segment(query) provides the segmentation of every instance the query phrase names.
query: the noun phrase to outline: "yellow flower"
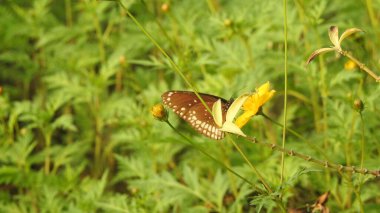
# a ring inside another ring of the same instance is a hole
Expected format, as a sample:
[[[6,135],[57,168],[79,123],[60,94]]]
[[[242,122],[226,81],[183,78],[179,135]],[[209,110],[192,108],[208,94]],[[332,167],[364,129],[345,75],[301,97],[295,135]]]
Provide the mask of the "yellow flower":
[[[274,95],[275,91],[270,89],[270,83],[268,82],[258,88],[255,93],[251,95],[245,94],[242,95],[235,100],[228,109],[226,114],[226,118],[223,123],[222,111],[221,100],[216,101],[213,105],[212,110],[213,117],[215,122],[220,129],[225,132],[228,132],[243,136],[243,137],[247,136],[241,131],[241,127],[245,125],[251,117],[255,115],[259,110],[262,105],[266,102]],[[241,108],[245,111],[235,122],[233,121]]]
[[[244,126],[249,120],[252,116],[256,115],[262,105],[264,105],[268,100],[272,98],[275,92],[275,90],[270,90],[270,85],[269,81],[258,88],[255,93],[254,93],[247,98],[242,107],[245,112],[240,116],[236,119],[235,124],[240,128]]]
[[[167,121],[168,117],[168,114],[166,110],[162,104],[157,104],[153,106],[150,111],[154,118],[155,118],[160,121]]]
[[[351,70],[355,69],[357,65],[356,64],[354,61],[350,60],[349,60],[344,64],[344,68],[347,70]]]

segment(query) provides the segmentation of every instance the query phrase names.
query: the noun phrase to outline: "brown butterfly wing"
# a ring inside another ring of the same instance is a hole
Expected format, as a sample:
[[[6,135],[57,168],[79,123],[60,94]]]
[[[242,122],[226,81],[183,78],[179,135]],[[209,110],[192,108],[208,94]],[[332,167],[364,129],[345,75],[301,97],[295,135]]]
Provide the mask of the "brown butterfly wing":
[[[204,135],[210,138],[218,140],[223,138],[224,134],[216,125],[212,116],[205,107],[199,99],[193,92],[185,91],[167,91],[162,96],[163,103],[170,108],[179,116],[191,125],[195,130]],[[225,120],[225,116],[230,104],[229,102],[224,99],[217,96],[209,95],[210,94],[199,93],[199,94],[205,102],[211,111],[213,105],[217,100],[221,99],[222,103],[222,109],[223,121]]]

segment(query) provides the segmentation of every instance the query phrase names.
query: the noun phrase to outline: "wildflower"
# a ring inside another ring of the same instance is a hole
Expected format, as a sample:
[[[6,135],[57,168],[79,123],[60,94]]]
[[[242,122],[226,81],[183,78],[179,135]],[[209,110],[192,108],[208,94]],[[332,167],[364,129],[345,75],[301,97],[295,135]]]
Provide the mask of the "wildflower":
[[[151,113],[153,116],[155,118],[160,121],[167,121],[168,119],[168,114],[166,110],[162,104],[158,104],[154,105],[151,109]]]
[[[165,13],[169,11],[169,4],[167,3],[163,3],[161,6],[161,11]]]
[[[354,61],[350,60],[349,60],[344,64],[344,68],[349,71],[355,69],[357,65],[356,64]]]
[[[270,85],[269,81],[258,88],[255,93],[249,96],[243,105],[243,110],[245,111],[242,115],[238,117],[235,123],[239,128],[243,127],[249,120],[252,116],[256,115],[262,105],[264,105],[268,100],[272,98],[275,92],[275,90],[270,90]]]
[[[215,123],[220,127],[222,131],[228,132],[236,134],[243,136],[247,136],[240,130],[248,121],[252,116],[256,115],[262,105],[265,103],[274,95],[275,91],[270,89],[270,83],[268,82],[258,88],[252,95],[244,94],[237,98],[231,105],[228,109],[226,115],[226,119],[223,124],[222,118],[222,114],[221,101],[219,100],[215,102],[212,109],[212,113],[214,118]],[[237,118],[234,123],[234,119],[241,108],[245,111],[242,115]]]

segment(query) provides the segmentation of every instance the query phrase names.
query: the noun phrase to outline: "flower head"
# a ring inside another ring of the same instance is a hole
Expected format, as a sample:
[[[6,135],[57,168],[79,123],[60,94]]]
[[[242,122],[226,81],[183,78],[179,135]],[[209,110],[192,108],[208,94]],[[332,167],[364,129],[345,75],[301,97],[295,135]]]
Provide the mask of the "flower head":
[[[344,64],[344,68],[349,71],[352,70],[354,70],[357,66],[355,62],[351,60],[349,60]]]
[[[270,83],[268,82],[260,86],[257,90],[256,88],[256,92],[249,96],[243,105],[243,110],[245,111],[242,115],[238,117],[235,123],[239,128],[243,127],[249,120],[252,116],[256,115],[262,105],[264,105],[268,100],[272,98],[275,92],[275,90],[270,90]]]
[[[155,119],[159,120],[160,121],[167,121],[168,117],[168,114],[166,110],[162,104],[158,104],[154,105],[151,109],[151,113]]]
[[[247,123],[249,119],[257,113],[262,105],[266,102],[274,95],[275,91],[270,89],[270,83],[268,82],[258,88],[252,95],[244,94],[237,98],[231,105],[228,109],[226,115],[226,119],[223,124],[222,118],[222,114],[221,101],[219,100],[214,103],[212,110],[215,123],[220,127],[222,131],[228,132],[236,134],[243,136],[247,136],[240,129]],[[245,111],[242,115],[238,117],[234,123],[234,119],[241,108]]]

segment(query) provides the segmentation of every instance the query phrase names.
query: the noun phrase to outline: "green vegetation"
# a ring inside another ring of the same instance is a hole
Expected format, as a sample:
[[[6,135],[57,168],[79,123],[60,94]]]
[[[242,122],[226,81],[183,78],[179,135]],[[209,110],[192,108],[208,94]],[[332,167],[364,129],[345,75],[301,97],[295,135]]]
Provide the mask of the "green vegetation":
[[[4,0],[0,6],[0,212],[219,212],[293,212],[301,207],[303,212],[319,211],[342,212],[377,212],[380,207],[379,177],[368,173],[366,169],[376,173],[380,168],[380,83],[375,80],[380,73],[380,1],[370,0],[356,1],[303,0],[283,1],[239,0],[235,1],[219,0],[123,1],[67,0],[62,1],[42,0]],[[153,105],[161,102],[161,94],[169,90],[190,90],[217,95],[228,99],[249,92],[269,81],[276,92],[272,99],[263,106],[264,115],[256,115],[241,129],[250,139],[231,135],[220,141],[212,140],[199,134],[169,110],[169,124],[155,120],[150,111]],[[329,37],[330,26],[338,26],[341,33],[350,28],[359,28],[338,46],[335,39],[332,44]],[[306,66],[308,59],[315,50],[335,45],[333,52],[313,57],[313,61]],[[287,41],[285,46],[284,23],[287,23]],[[282,159],[282,142],[288,150]],[[281,128],[285,120],[288,132]],[[284,105],[284,93],[287,98],[286,111]],[[285,14],[283,2],[288,7]],[[325,203],[326,192],[330,192]],[[285,66],[287,81],[285,85]]]

